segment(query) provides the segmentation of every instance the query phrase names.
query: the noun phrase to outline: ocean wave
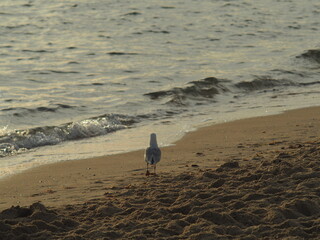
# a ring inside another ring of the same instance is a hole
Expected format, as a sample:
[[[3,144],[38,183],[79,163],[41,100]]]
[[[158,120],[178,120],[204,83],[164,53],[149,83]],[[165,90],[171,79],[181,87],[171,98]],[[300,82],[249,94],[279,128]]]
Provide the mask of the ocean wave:
[[[320,81],[315,81],[311,82],[302,83],[298,84],[301,86],[309,86],[316,85],[320,84]]]
[[[65,104],[57,104],[53,107],[45,107],[43,106],[35,108],[14,107],[0,109],[0,111],[7,112],[16,112],[12,115],[17,116],[24,116],[28,113],[35,113],[40,112],[38,113],[49,112],[56,112],[62,109],[70,109],[75,108],[77,107]]]
[[[216,96],[221,95],[228,95],[238,97],[243,95],[252,94],[292,87],[299,88],[307,87],[320,84],[320,81],[300,82],[285,78],[276,79],[270,76],[267,75],[263,76],[257,76],[249,81],[243,81],[236,83],[232,81],[224,79],[218,79],[214,77],[210,77],[196,81],[188,82],[185,87],[177,87],[167,90],[150,92],[143,95],[146,96],[155,101],[161,101],[170,106],[179,107],[183,106],[188,107],[193,104],[200,105],[213,103],[217,102]],[[294,75],[298,75],[299,73],[295,71]]]
[[[228,80],[221,80],[214,77],[210,77],[196,81],[189,82],[186,87],[176,87],[172,89],[168,90],[152,92],[144,94],[144,95],[149,97],[150,99],[155,100],[165,98],[169,98],[167,104],[177,105],[179,106],[188,104],[188,100],[195,100],[212,99],[218,94],[222,92],[228,92],[229,90],[223,83]]]
[[[22,151],[48,145],[55,145],[65,141],[76,140],[93,137],[104,135],[115,131],[127,128],[134,124],[137,121],[132,117],[124,115],[110,114],[105,115],[80,121],[65,124],[58,126],[49,126],[33,128],[32,129],[8,131],[7,128],[0,132],[1,133],[0,138],[0,157],[16,154],[20,151]]]
[[[316,62],[316,63],[320,63],[320,49],[310,49],[312,50],[308,50],[300,55],[297,56],[297,58],[301,58]]]
[[[142,13],[135,11],[131,12],[129,12],[123,15],[126,16],[135,16],[143,14]]]
[[[214,102],[215,95],[232,93],[236,94],[246,92],[252,92],[273,89],[278,87],[299,86],[304,86],[286,79],[274,79],[269,76],[258,76],[251,81],[244,81],[237,83],[232,83],[232,81],[226,80],[218,79],[214,77],[209,77],[198,81],[194,81],[190,82],[184,87],[176,87],[168,90],[152,92],[143,94],[153,100],[158,100],[167,99],[166,104],[177,106],[185,106],[189,104],[193,101],[203,101],[204,100]]]
[[[50,70],[48,71],[52,73],[65,74],[77,74],[81,72],[77,71],[68,71],[54,70]]]
[[[284,86],[294,86],[297,84],[289,80],[283,79],[280,80],[274,79],[268,76],[259,76],[254,79],[255,80],[249,81],[243,81],[235,84],[235,87],[246,91],[250,91],[263,90],[270,89],[275,87]]]
[[[138,53],[126,52],[109,52],[107,54],[112,56],[116,56],[131,55],[138,55]]]
[[[23,49],[22,52],[38,53],[52,53],[55,51],[42,49],[37,50],[29,49]]]

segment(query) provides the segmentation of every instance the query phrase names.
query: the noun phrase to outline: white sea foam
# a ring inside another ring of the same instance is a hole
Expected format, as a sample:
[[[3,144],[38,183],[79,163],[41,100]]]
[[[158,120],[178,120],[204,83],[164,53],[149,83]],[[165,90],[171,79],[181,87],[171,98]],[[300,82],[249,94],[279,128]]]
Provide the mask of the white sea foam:
[[[98,118],[88,119],[76,122],[60,125],[62,126],[48,127],[42,127],[30,129],[13,131],[9,132],[6,127],[3,130],[3,134],[0,138],[0,157],[12,155],[18,153],[20,149],[31,149],[47,145],[55,145],[66,141],[75,140],[99,136],[122,129],[127,128],[132,122],[131,118],[121,115],[106,115]]]
[[[9,132],[8,125],[5,126],[1,128],[0,126],[0,136],[7,135]]]

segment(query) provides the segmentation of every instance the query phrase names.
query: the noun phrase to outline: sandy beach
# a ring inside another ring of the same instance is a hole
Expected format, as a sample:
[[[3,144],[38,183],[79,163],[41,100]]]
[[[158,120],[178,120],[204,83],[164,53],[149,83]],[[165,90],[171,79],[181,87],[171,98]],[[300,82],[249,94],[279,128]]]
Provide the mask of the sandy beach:
[[[246,119],[204,127],[187,134],[173,146],[162,148],[163,157],[157,168],[159,175],[146,177],[142,150],[133,152],[91,159],[63,162],[41,166],[1,180],[0,185],[0,239],[204,239],[320,239],[320,106],[290,111],[277,115]]]

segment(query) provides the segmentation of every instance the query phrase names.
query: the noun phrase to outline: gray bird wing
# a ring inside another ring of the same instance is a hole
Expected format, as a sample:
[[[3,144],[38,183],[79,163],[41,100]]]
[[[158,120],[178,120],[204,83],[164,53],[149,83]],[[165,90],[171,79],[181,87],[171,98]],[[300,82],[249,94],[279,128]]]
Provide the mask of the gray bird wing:
[[[148,147],[145,152],[145,161],[149,164],[155,164],[159,162],[161,158],[161,150],[158,148],[154,148]]]

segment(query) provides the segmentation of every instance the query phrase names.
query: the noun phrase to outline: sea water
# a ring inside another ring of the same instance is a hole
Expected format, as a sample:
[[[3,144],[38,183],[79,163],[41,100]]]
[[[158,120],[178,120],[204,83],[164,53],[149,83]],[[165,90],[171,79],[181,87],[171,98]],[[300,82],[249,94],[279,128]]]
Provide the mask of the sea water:
[[[320,81],[320,2],[316,0],[298,1],[294,0],[238,1],[223,0],[149,1],[118,0],[86,1],[2,0],[0,7],[0,176],[6,176],[39,165],[57,161],[72,160],[124,152],[147,147],[150,132],[156,132],[161,146],[169,145],[186,133],[200,126],[249,117],[277,113],[291,109],[319,105]]]

